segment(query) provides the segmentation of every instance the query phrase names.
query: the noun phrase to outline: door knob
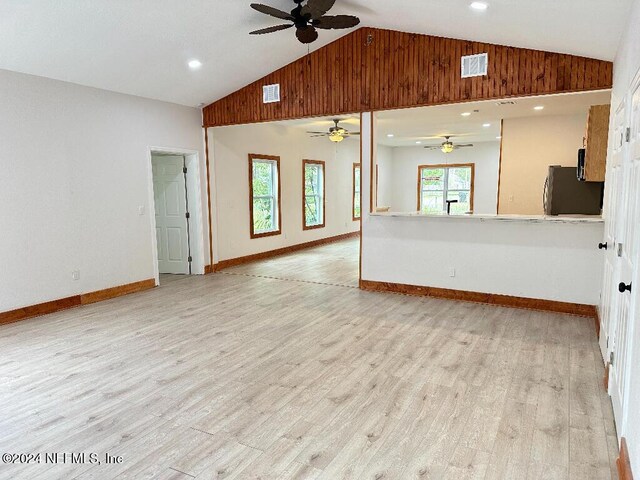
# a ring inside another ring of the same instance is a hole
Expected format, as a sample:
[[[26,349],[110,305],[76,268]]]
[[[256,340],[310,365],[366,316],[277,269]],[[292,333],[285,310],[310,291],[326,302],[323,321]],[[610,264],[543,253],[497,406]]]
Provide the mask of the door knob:
[[[608,244],[606,243],[599,243],[598,247],[601,251],[602,249],[607,250],[608,248]]]
[[[624,294],[626,291],[631,292],[632,290],[632,285],[631,283],[627,285],[623,282],[622,281],[619,285],[619,292]]]

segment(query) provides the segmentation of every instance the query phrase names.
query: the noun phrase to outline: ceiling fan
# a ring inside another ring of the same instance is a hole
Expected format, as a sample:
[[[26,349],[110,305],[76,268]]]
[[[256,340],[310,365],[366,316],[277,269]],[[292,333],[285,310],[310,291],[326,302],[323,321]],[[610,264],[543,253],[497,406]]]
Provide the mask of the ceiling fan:
[[[253,35],[257,35],[271,33],[290,28],[296,26],[296,36],[301,43],[306,44],[314,42],[318,37],[317,29],[343,29],[355,27],[360,23],[360,19],[354,16],[346,15],[325,15],[334,5],[336,0],[307,0],[303,7],[304,0],[293,0],[296,6],[290,13],[262,4],[252,3],[251,6],[254,10],[282,20],[286,20],[292,23],[278,25],[250,32]]]
[[[341,142],[347,137],[351,136],[360,135],[360,132],[351,132],[342,127],[339,126],[340,119],[333,119],[334,126],[330,128],[327,132],[306,132],[313,137],[328,137],[331,142],[337,143]]]
[[[448,154],[460,148],[464,148],[473,147],[473,144],[454,144],[450,139],[453,135],[447,136],[440,136],[440,138],[444,138],[446,140],[442,144],[438,145],[428,146],[423,147],[430,150],[441,150],[443,153]]]

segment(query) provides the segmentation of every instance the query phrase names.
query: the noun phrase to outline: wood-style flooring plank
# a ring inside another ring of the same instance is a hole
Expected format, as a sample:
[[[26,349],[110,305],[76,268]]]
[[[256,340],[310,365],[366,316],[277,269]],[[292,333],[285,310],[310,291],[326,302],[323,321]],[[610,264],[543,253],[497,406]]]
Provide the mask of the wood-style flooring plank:
[[[122,463],[93,465],[84,463],[0,465],[0,479],[110,479],[114,478],[331,480],[480,479],[615,479],[616,438],[610,401],[602,385],[603,367],[591,320],[574,317],[438,299],[365,292],[352,288],[357,278],[357,247],[352,240],[203,277],[163,278],[160,288],[0,327],[0,452],[89,452],[122,456]]]

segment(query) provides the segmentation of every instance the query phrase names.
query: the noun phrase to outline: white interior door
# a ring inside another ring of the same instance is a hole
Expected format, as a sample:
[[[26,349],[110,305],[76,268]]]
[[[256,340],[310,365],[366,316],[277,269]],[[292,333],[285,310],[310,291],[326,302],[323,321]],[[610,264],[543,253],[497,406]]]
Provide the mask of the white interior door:
[[[612,123],[613,131],[610,141],[610,152],[607,169],[607,182],[605,186],[604,216],[605,220],[605,237],[601,247],[604,251],[605,260],[603,286],[600,307],[601,332],[599,342],[602,355],[605,362],[609,361],[612,348],[610,340],[615,319],[617,302],[617,293],[618,264],[617,245],[616,240],[621,233],[623,221],[621,206],[623,187],[623,161],[626,150],[625,137],[627,118],[626,100],[616,108]]]
[[[631,339],[633,338],[634,318],[637,302],[632,301],[639,285],[633,285],[634,276],[637,275],[640,235],[640,75],[632,88],[629,98],[629,129],[625,128],[621,140],[624,144],[622,170],[624,177],[624,192],[621,199],[621,207],[624,213],[620,240],[616,249],[619,265],[617,283],[617,307],[610,341],[612,353],[609,390],[611,394],[615,418],[618,425],[625,425],[628,390],[629,366],[631,362]]]
[[[152,156],[152,162],[155,208],[156,230],[159,273],[180,274],[190,274],[186,186],[184,170],[184,156]]]

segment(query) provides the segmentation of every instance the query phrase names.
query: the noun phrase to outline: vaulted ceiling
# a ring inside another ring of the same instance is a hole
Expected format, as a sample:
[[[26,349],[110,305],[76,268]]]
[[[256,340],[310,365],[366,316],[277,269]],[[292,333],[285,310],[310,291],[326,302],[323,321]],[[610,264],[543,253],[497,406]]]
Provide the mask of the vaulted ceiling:
[[[38,75],[104,89],[193,106],[212,102],[306,54],[308,48],[295,41],[291,29],[260,37],[247,35],[249,31],[278,23],[250,9],[251,0],[93,0],[71,1],[29,0],[1,0],[0,5],[0,68]],[[631,0],[486,0],[490,7],[484,13],[469,9],[470,0],[406,0],[402,2],[383,0],[338,0],[331,14],[355,14],[362,18],[362,25],[581,55],[597,59],[613,60]],[[322,31],[320,40],[311,45],[315,50],[344,34],[339,31]],[[270,5],[286,10],[293,8],[292,0],[262,0]],[[204,65],[194,72],[187,67],[187,61],[199,59]]]

